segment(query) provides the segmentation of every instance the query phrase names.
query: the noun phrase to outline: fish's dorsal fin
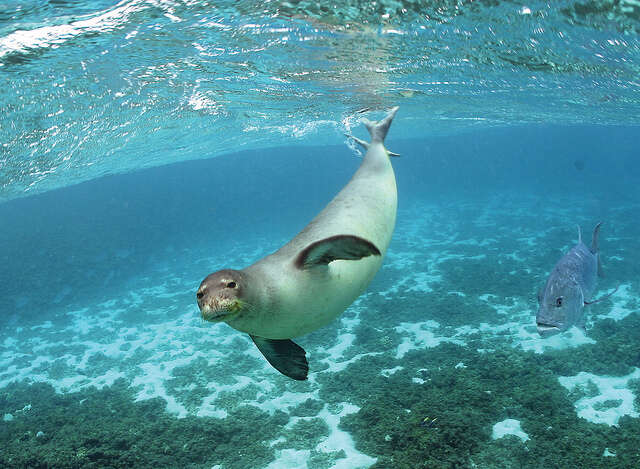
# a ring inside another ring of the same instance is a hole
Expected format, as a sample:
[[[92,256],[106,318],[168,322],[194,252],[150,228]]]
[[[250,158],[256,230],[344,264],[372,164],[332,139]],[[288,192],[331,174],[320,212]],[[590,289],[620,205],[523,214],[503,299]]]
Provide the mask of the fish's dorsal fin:
[[[594,228],[592,239],[591,252],[594,254],[598,253],[599,249],[599,233],[602,222],[598,222]]]
[[[259,350],[271,365],[281,373],[295,380],[306,380],[308,372],[308,364],[305,350],[294,342],[288,339],[270,339],[249,335]]]
[[[581,229],[580,225],[576,225],[578,232],[578,244],[580,244],[582,242]]]
[[[300,252],[295,261],[296,267],[303,270],[323,265],[325,266],[335,260],[358,260],[371,255],[381,255],[380,250],[371,242],[363,238],[352,235],[336,235],[312,243]]]

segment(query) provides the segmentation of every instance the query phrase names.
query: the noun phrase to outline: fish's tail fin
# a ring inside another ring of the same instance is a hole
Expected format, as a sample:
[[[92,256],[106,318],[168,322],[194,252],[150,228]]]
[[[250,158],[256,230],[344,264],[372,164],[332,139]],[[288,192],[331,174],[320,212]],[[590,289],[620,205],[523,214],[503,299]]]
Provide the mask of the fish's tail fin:
[[[372,143],[383,143],[386,136],[390,127],[391,123],[397,112],[399,108],[398,106],[394,106],[382,120],[374,122],[364,118],[363,122],[372,137]],[[399,156],[399,155],[388,152],[392,156]]]

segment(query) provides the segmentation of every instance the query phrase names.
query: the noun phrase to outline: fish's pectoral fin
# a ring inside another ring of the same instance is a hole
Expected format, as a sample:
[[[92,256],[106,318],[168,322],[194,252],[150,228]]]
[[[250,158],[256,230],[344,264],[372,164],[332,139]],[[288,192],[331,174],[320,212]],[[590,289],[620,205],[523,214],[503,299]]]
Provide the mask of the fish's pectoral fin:
[[[335,260],[358,260],[371,255],[381,255],[380,250],[371,242],[363,238],[352,235],[336,235],[315,242],[309,245],[299,253],[295,261],[296,268],[307,269],[322,265],[326,265]]]
[[[543,303],[542,302],[543,297],[544,293],[544,286],[541,286],[538,290],[537,295],[537,299],[539,304]]]
[[[306,358],[304,349],[291,340],[287,339],[271,339],[250,335],[251,338],[259,350],[271,365],[281,373],[295,380],[306,380],[308,373],[308,363]]]
[[[618,291],[619,286],[616,286],[613,291],[595,300],[589,301],[584,301],[585,306],[600,302],[610,297]]]

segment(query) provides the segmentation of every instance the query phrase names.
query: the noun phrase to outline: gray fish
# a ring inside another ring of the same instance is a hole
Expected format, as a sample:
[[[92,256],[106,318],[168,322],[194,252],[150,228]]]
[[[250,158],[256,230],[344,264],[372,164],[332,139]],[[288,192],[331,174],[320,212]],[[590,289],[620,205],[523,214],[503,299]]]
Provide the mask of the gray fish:
[[[598,239],[601,222],[595,226],[590,249],[582,241],[580,229],[578,226],[579,239],[577,244],[557,262],[544,287],[538,294],[539,309],[536,317],[537,329],[541,337],[547,337],[567,330],[575,325],[584,329],[585,324],[584,311],[584,306],[604,299],[613,294],[615,290],[604,297],[593,301],[589,301],[597,283],[597,277],[602,275],[601,270],[598,245]]]

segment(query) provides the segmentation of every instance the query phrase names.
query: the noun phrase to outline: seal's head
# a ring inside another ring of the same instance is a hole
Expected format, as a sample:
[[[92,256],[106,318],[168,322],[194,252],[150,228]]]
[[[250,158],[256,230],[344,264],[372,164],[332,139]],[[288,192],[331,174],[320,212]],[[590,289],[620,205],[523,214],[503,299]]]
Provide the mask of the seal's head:
[[[241,311],[246,304],[242,299],[246,281],[246,276],[240,271],[228,269],[224,269],[213,273],[206,277],[201,283],[196,295],[198,305],[200,309],[202,317],[205,321],[216,322],[225,321],[233,317]]]

